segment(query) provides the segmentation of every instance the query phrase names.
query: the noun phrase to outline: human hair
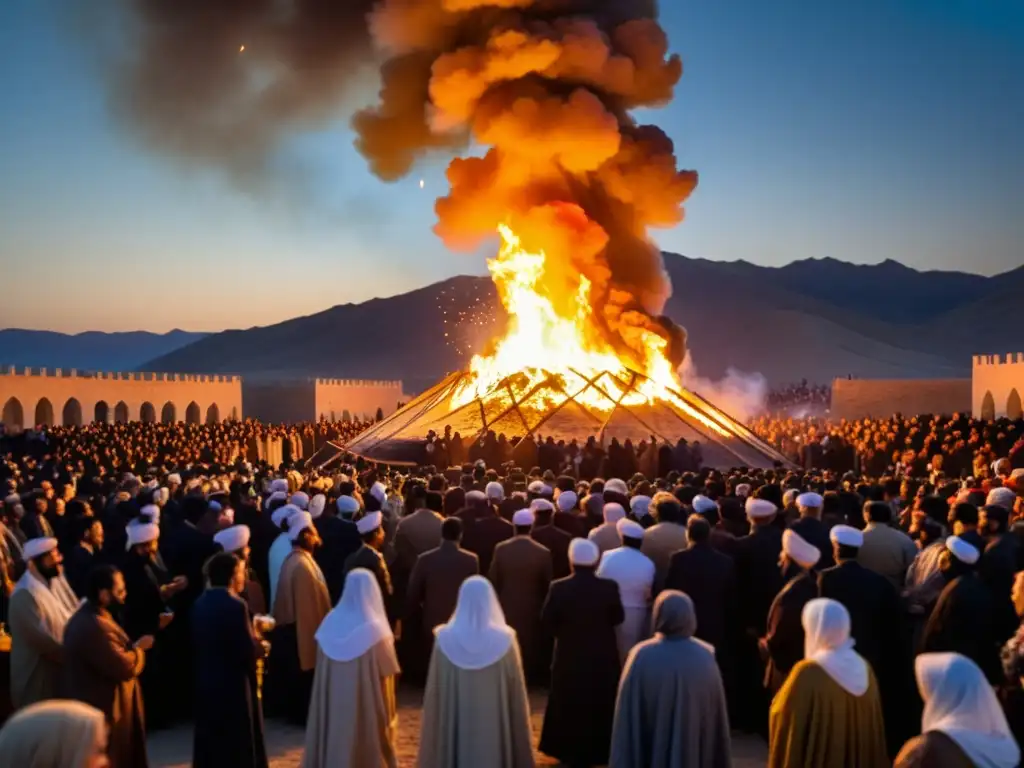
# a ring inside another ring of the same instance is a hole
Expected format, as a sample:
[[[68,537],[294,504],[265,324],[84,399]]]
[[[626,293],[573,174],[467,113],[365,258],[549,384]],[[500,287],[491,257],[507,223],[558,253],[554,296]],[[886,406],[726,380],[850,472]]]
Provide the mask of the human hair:
[[[114,586],[114,580],[119,571],[115,566],[107,564],[95,565],[89,572],[87,578],[85,598],[93,605],[98,605],[100,601],[100,593],[104,590],[112,590]]]
[[[84,517],[75,519],[74,524],[75,541],[80,542],[84,539],[91,529],[94,524],[100,523],[100,519],[93,517]]]
[[[883,524],[887,524],[891,522],[892,516],[892,511],[890,506],[886,502],[880,501],[869,501],[864,504],[864,511],[865,515],[871,522]]]
[[[439,513],[443,512],[444,508],[444,498],[440,492],[436,491],[427,491],[425,497],[425,507],[430,510]]]
[[[1009,521],[1009,512],[1005,507],[998,505],[987,505],[983,507],[988,523],[996,523],[1000,533],[1007,529]]]
[[[959,522],[964,525],[977,525],[979,521],[979,513],[977,507],[971,504],[965,502],[956,504],[953,509],[950,517],[953,522]]]
[[[211,587],[226,587],[230,584],[240,560],[234,553],[220,552],[209,558],[204,567],[204,577]]]
[[[857,560],[859,552],[859,547],[857,547],[841,544],[836,544],[835,547],[836,560]]]
[[[689,516],[687,523],[687,531],[688,537],[691,542],[702,542],[707,540],[710,536],[711,530],[711,526],[707,519],[696,513]]]
[[[461,519],[457,517],[449,517],[444,520],[442,524],[441,533],[442,539],[446,541],[460,541],[463,531],[463,524]]]
[[[666,492],[658,492],[652,500],[649,511],[658,522],[677,523],[681,521],[683,517],[682,508],[680,502],[672,495]]]

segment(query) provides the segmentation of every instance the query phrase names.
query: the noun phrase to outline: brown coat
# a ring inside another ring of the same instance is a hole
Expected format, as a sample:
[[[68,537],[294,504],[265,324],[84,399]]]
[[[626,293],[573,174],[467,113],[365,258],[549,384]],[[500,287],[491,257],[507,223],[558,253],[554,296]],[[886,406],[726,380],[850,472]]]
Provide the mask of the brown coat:
[[[137,679],[145,664],[145,653],[132,647],[127,635],[111,617],[100,613],[90,603],[84,603],[68,622],[64,635],[63,696],[89,704],[104,712],[109,728],[108,754],[113,768],[143,768],[147,767],[145,722],[142,692]]]
[[[425,508],[399,519],[395,535],[395,549],[398,561],[406,573],[411,572],[418,556],[439,546],[441,542],[441,530],[443,518],[435,512]]]
[[[464,580],[479,573],[479,563],[476,555],[461,548],[453,542],[442,541],[440,546],[419,556],[413,569],[408,586],[406,607],[410,610],[422,605],[423,618],[422,627],[431,638],[434,627],[447,622],[454,612],[460,587]]]
[[[475,554],[479,558],[480,572],[484,574],[488,573],[495,548],[498,544],[513,537],[514,531],[513,525],[495,513],[482,516],[465,526],[462,542],[463,548]]]
[[[553,579],[559,579],[568,576],[571,572],[568,554],[569,546],[573,537],[568,533],[552,524],[538,526],[535,524],[531,533],[533,540],[546,547],[551,553],[553,569]]]
[[[298,649],[298,668],[302,671],[311,671],[315,668],[317,649],[315,634],[321,623],[331,608],[330,599],[322,573],[309,553],[295,547],[284,561],[273,608],[273,615],[278,626],[295,625]]]
[[[489,572],[489,578],[493,584],[508,624],[516,631],[526,670],[534,670],[543,657],[544,646],[540,620],[543,606],[552,580],[552,556],[550,550],[527,536],[520,535],[499,544],[495,549]]]

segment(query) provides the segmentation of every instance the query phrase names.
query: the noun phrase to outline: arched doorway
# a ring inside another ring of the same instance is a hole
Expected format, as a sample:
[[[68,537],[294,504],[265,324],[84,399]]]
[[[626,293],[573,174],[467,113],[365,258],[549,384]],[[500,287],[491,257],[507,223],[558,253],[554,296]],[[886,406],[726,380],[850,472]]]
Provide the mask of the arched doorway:
[[[95,404],[94,409],[93,422],[96,423],[105,424],[109,422],[110,410],[108,404],[104,401],[101,400]]]
[[[981,412],[980,416],[981,420],[986,421],[991,420],[995,418],[995,408],[994,399],[991,392],[987,391],[984,396],[981,407]]]
[[[147,423],[154,423],[156,420],[156,415],[155,408],[150,402],[144,402],[140,409],[140,421]]]
[[[50,401],[46,398],[42,398],[37,404],[34,416],[34,424],[37,426],[53,426],[54,422],[54,410]]]
[[[62,413],[62,424],[65,426],[82,426],[82,408],[80,402],[74,398],[70,398],[64,405]]]
[[[19,432],[24,429],[24,413],[22,405],[17,398],[12,397],[8,399],[3,408],[2,415],[2,422],[8,433]]]
[[[216,424],[220,422],[220,417],[219,408],[215,402],[208,407],[206,415],[206,424],[211,425]]]
[[[200,422],[201,411],[199,405],[193,400],[187,407],[185,417],[186,424],[199,424]]]
[[[1022,416],[1022,402],[1021,397],[1016,388],[1011,390],[1007,401],[1006,412],[1006,416],[1012,420],[1019,420]]]
[[[123,401],[119,401],[116,405],[114,411],[114,419],[116,423],[127,423],[130,419],[128,405]]]
[[[165,424],[171,424],[176,422],[176,407],[171,401],[164,404],[161,413],[161,422]]]

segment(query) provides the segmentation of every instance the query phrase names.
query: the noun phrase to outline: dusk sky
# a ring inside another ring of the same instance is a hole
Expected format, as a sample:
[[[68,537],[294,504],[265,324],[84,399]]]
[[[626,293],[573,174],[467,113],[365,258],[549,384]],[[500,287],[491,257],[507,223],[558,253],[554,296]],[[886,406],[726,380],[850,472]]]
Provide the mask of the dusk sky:
[[[671,106],[641,116],[661,125],[674,140],[681,165],[701,173],[683,225],[656,235],[662,248],[692,256],[777,266],[799,259],[823,257],[870,263],[892,258],[919,269],[955,269],[995,275],[1024,263],[1024,4],[1019,0],[666,0],[661,13],[673,47],[684,59],[684,75]],[[432,234],[433,200],[445,192],[444,157],[423,165],[404,180],[389,185],[373,177],[354,148],[345,115],[296,139],[281,151],[308,174],[303,189],[249,196],[214,171],[197,171],[144,145],[111,111],[82,30],[69,18],[73,0],[5,0],[0,3],[0,238],[0,326],[60,330],[214,330],[264,325],[344,303],[400,293],[457,274],[485,272],[484,255],[449,253]]]

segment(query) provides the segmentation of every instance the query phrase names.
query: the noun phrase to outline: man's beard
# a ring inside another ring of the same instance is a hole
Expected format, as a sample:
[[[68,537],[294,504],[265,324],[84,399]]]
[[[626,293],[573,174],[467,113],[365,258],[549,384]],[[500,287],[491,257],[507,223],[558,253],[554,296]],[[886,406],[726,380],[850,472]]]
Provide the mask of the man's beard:
[[[61,566],[58,564],[45,565],[40,564],[36,567],[41,575],[48,583],[61,574]]]

